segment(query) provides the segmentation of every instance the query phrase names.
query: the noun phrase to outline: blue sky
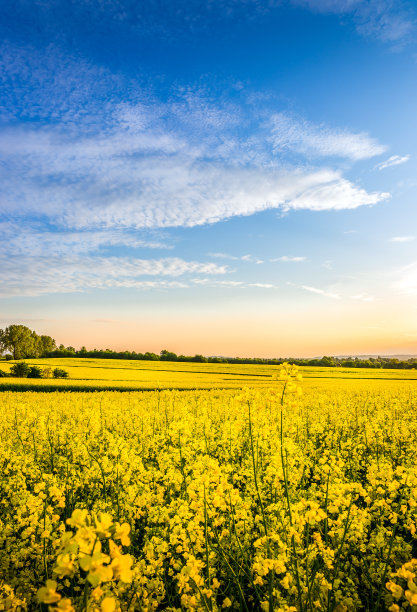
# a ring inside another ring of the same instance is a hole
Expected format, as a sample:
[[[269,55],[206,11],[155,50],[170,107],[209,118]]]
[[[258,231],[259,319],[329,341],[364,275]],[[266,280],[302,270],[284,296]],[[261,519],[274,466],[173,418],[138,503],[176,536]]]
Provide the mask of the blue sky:
[[[1,4],[0,211],[0,317],[2,326],[19,321],[66,344],[159,351],[163,348],[188,353],[258,355],[308,355],[371,352],[417,352],[417,236],[416,187],[417,11],[413,2],[382,0],[306,0],[182,2],[79,0],[73,2],[18,0]]]

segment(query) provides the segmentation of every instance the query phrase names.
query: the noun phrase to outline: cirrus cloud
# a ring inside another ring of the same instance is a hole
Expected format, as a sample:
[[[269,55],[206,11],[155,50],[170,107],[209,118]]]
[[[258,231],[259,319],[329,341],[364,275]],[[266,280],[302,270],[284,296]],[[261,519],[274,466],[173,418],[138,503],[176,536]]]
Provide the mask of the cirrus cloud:
[[[96,289],[129,288],[145,289],[150,288],[187,288],[187,276],[196,274],[215,275],[225,275],[231,270],[226,266],[219,266],[210,262],[186,261],[180,258],[142,259],[123,257],[74,256],[61,257],[39,257],[35,259],[28,256],[16,258],[0,257],[0,281],[2,288],[2,297],[21,296],[35,296],[47,293],[71,293]],[[166,277],[177,278],[181,276],[181,280],[166,280]],[[154,277],[151,281],[142,277]]]
[[[354,161],[368,159],[381,154],[386,151],[387,147],[382,145],[365,133],[357,133],[346,130],[332,129],[324,125],[317,125],[302,119],[297,118],[287,113],[282,112],[272,116],[271,120],[272,141],[275,150],[291,150],[306,155],[322,157],[337,157],[350,159]]]

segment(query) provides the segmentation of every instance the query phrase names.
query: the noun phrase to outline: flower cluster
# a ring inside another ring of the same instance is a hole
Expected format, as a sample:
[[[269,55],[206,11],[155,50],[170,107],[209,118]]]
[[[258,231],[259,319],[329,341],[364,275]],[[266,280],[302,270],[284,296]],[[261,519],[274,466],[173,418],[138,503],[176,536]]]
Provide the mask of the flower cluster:
[[[4,405],[0,420],[0,610],[89,612],[265,610],[279,612],[382,610],[417,610],[417,531],[417,433],[415,415],[417,392],[409,383],[382,381],[373,387],[348,386],[341,382],[323,383],[318,379],[303,383],[303,395],[299,394],[300,374],[297,368],[284,364],[271,386],[233,390],[73,393],[3,393]]]

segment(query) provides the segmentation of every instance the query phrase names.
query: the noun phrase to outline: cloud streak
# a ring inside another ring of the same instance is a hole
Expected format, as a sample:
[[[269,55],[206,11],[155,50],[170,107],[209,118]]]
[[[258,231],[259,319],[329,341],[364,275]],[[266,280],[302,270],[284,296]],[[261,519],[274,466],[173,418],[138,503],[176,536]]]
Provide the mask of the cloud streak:
[[[225,253],[217,252],[213,253],[208,253],[207,255],[214,258],[230,260],[235,261],[240,261],[258,264],[264,263],[263,260],[248,254],[241,256],[237,256]]]
[[[392,286],[395,290],[404,295],[410,295],[412,296],[417,295],[417,262],[413,262],[408,265],[400,269],[396,274],[398,280],[395,281]]]
[[[59,231],[47,230],[40,225],[35,223],[31,226],[22,226],[17,222],[0,222],[0,234],[2,238],[0,245],[0,252],[12,256],[29,256],[33,257],[50,256],[56,257],[77,254],[84,254],[107,250],[113,247],[121,247],[131,249],[155,249],[168,250],[174,247],[156,239],[152,241],[149,236],[145,238],[140,237],[137,232],[115,230],[99,231]]]
[[[303,155],[323,157],[336,157],[349,159],[353,161],[368,159],[386,152],[387,147],[382,145],[365,133],[356,133],[345,130],[332,129],[324,125],[317,125],[283,112],[273,115],[270,121],[272,135],[271,139],[275,151],[292,150]]]
[[[416,238],[416,236],[397,236],[390,238],[390,242],[399,243],[406,243],[414,241]]]
[[[304,291],[335,300],[340,300],[341,298],[340,294],[320,288],[308,285],[301,285],[295,284],[291,282],[287,282],[287,285],[291,286]]]
[[[386,160],[376,165],[376,168],[380,170],[394,166],[400,165],[409,161],[410,157],[409,155],[403,156],[393,155],[395,156],[392,156]]]
[[[415,27],[415,16],[409,4],[401,1],[390,0],[291,0],[292,5],[304,7],[316,12],[340,15],[344,16],[349,14],[353,16],[356,28],[361,35],[378,39],[389,44],[397,44],[409,38]]]
[[[298,287],[308,292],[309,292],[329,298],[338,300],[342,299],[340,295],[336,293],[327,291],[322,289],[311,286],[306,285],[302,285]]]
[[[298,263],[307,261],[307,258],[304,256],[287,256],[285,255],[283,256],[271,259],[270,258],[270,262],[273,262]]]
[[[40,257],[36,259],[28,257],[12,258],[0,256],[0,281],[2,288],[2,297],[21,296],[34,296],[49,293],[70,293],[96,289],[129,288],[143,289],[150,288],[184,288],[188,286],[186,278],[190,275],[199,274],[212,276],[230,273],[228,266],[219,266],[210,262],[206,263],[188,261],[178,258],[169,258],[149,260],[124,257],[87,257],[81,256],[63,257]],[[177,278],[181,276],[181,280],[165,280],[165,277]],[[152,280],[142,279],[149,276],[154,277]]]

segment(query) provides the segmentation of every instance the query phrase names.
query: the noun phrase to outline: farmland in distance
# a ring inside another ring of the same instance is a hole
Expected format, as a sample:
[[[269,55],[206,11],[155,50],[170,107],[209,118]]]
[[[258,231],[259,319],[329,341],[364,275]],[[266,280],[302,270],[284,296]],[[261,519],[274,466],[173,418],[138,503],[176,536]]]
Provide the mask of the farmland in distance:
[[[43,368],[63,368],[69,372],[69,378],[64,380],[12,378],[0,378],[0,389],[67,390],[129,390],[239,388],[245,387],[260,388],[270,385],[279,371],[279,366],[263,365],[197,363],[177,362],[104,359],[88,359],[68,358],[64,359],[31,359],[26,362],[30,365],[37,365]],[[384,388],[391,384],[405,382],[411,385],[417,385],[417,370],[349,368],[300,367],[306,388],[367,388]],[[0,369],[9,373],[12,362],[0,362]]]

